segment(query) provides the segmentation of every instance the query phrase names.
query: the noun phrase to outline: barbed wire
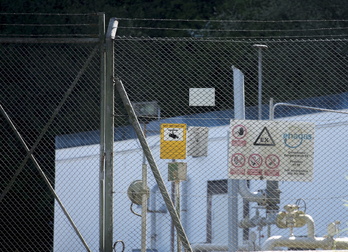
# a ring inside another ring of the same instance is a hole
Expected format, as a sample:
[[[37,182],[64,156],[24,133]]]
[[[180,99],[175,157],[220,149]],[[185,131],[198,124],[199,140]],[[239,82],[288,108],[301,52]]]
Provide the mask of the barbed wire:
[[[0,13],[0,15],[39,15],[56,16],[91,16],[98,15],[98,13],[75,13],[77,14],[69,13]]]
[[[4,23],[6,24],[0,24],[0,26],[19,26],[36,27],[53,27],[51,26],[59,27],[76,26],[98,26],[98,24],[92,24],[94,23],[86,24],[82,24],[84,23],[78,24],[79,23],[67,24],[8,24]]]
[[[347,26],[337,27],[327,27],[334,22],[336,23],[341,22],[348,22],[348,19],[334,19],[330,20],[326,19],[320,20],[311,20],[307,19],[301,20],[212,20],[202,19],[198,20],[178,19],[163,19],[141,18],[118,18],[119,21],[134,21],[133,25],[127,26],[127,22],[120,22],[118,29],[123,30],[127,29],[131,30],[146,31],[160,31],[164,32],[168,31],[187,32],[193,36],[201,34],[202,37],[206,33],[212,33],[209,35],[213,37],[213,33],[244,33],[246,36],[239,34],[239,38],[258,38],[262,37],[267,38],[296,38],[341,37],[346,37],[348,34],[345,32],[348,28]],[[282,29],[273,29],[265,28],[255,29],[255,27],[238,29],[230,29],[227,27],[223,28],[211,28],[207,27],[207,23],[203,28],[191,28],[169,27],[168,22],[175,23],[181,22],[192,23],[196,23],[203,22],[212,24],[215,23],[222,25],[231,24],[240,24],[244,23],[249,25],[256,24],[279,24],[277,25],[286,24],[303,23],[303,26],[308,25],[314,22],[318,27],[314,28],[296,28],[292,29],[291,27]],[[153,22],[153,27],[147,26],[138,26],[134,25],[138,21],[148,21]],[[246,34],[247,33],[263,33],[262,35],[256,36],[252,34]],[[313,35],[313,32],[322,33],[327,33],[325,34],[319,34]],[[301,34],[291,35],[288,33],[296,33],[300,33]],[[272,33],[281,33],[273,36]],[[162,23],[165,27],[159,27]],[[326,27],[319,27],[324,25]]]
[[[181,40],[199,40],[213,42],[224,42],[228,41],[229,43],[234,42],[238,43],[239,42],[245,42],[247,41],[251,43],[256,42],[253,40],[263,41],[268,42],[268,41],[284,43],[293,42],[303,42],[308,41],[309,38],[311,42],[317,42],[340,41],[347,41],[346,35],[329,35],[325,34],[323,35],[308,35],[300,36],[296,35],[292,36],[266,36],[268,37],[262,36],[219,36],[221,37],[216,36],[212,37],[213,36],[207,37],[156,37],[142,36],[138,37],[130,36],[117,36],[118,39],[126,40],[130,40],[134,41],[135,39],[144,40],[152,40],[154,39],[159,41],[162,40],[174,41]]]
[[[205,36],[204,33],[212,33],[208,36],[214,36],[214,33],[242,33],[236,38],[293,38],[344,37],[348,36],[346,32],[348,27],[344,26],[340,27],[328,27],[329,24],[336,23],[343,23],[348,22],[348,19],[315,19],[278,20],[229,20],[189,19],[166,19],[144,18],[124,18],[117,18],[117,20],[126,22],[120,22],[118,29],[125,31],[125,30],[152,31],[160,31],[164,32],[168,31],[179,32],[186,32],[192,36]],[[169,27],[168,22],[175,23],[181,22],[192,23],[200,23],[198,22],[225,24],[239,24],[246,23],[250,25],[255,24],[284,24],[305,23],[303,24],[317,23],[319,27],[324,25],[327,27],[307,28],[305,27],[292,29],[291,27],[282,29],[257,28],[251,27],[252,28],[232,29],[227,27],[223,28],[211,28],[210,30],[206,23],[202,28],[191,28]],[[97,23],[80,22],[82,23],[44,23],[36,24],[32,23],[28,24],[22,23],[4,23],[0,24],[0,27],[70,27],[74,26],[79,27],[98,26]],[[62,16],[93,16],[100,15],[100,13],[84,13],[86,14],[77,13],[0,13],[0,15],[15,15]],[[128,26],[126,21],[148,21],[152,22],[153,27],[147,26],[138,26],[134,25]],[[326,33],[328,34],[311,34],[311,32]],[[158,27],[158,26],[167,24],[167,27]],[[261,35],[256,35],[252,33],[264,33]],[[299,34],[290,34],[288,33],[301,33]],[[278,34],[271,34],[273,33],[280,33]]]
[[[244,23],[242,22],[249,23],[284,23],[303,22],[348,22],[348,19],[336,19],[328,20],[330,19],[318,20],[267,20],[223,20],[197,19],[193,20],[187,19],[163,19],[143,18],[117,18],[117,20],[134,21],[155,21],[176,22],[216,22],[221,23],[219,22],[226,23]]]
[[[12,37],[10,38],[17,37],[41,37],[39,38],[49,37],[53,38],[54,37],[87,37],[96,38],[99,36],[96,34],[76,34],[78,33],[70,34],[66,33],[58,34],[60,33],[54,34],[10,34],[2,33],[1,35],[0,33],[0,38],[7,37]]]
[[[328,28],[330,27],[322,28],[298,29],[200,29],[180,28],[160,27],[141,27],[133,26],[129,27],[125,26],[117,27],[120,29],[129,29],[150,30],[161,30],[182,31],[190,31],[211,32],[303,32],[312,31],[333,30],[339,30],[348,29],[348,27],[346,27]]]
[[[348,19],[305,19],[283,20],[229,20],[207,19],[169,19],[147,18],[124,18],[120,17],[122,18],[117,18],[117,20],[132,21],[152,21],[175,22],[201,22],[234,23],[284,23],[305,22],[348,22]],[[92,16],[99,15],[99,12],[91,13],[18,13],[15,12],[11,13],[0,13],[0,15],[37,15],[58,16]]]

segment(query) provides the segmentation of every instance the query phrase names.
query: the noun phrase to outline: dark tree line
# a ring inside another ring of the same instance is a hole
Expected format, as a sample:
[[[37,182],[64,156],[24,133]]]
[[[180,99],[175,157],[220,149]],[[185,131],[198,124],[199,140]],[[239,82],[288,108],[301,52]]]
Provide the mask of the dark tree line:
[[[89,0],[80,1],[68,0],[53,0],[41,1],[19,0],[2,0],[0,7],[0,13],[42,13],[81,14],[102,12],[106,13],[106,20],[112,17],[131,19],[122,21],[123,29],[119,29],[119,35],[181,36],[263,36],[318,35],[335,35],[347,33],[346,19],[348,12],[346,1],[342,0],[315,0],[311,1],[291,0],[232,0],[208,0],[204,1],[196,0],[187,1],[183,0],[122,0],[118,1],[106,0],[95,1]],[[42,16],[36,17],[25,15],[13,16],[1,15],[1,24],[30,23],[55,23],[58,18],[50,16]],[[65,33],[74,33],[89,32],[84,28],[68,27],[59,27]],[[56,32],[58,28],[52,27],[35,28],[30,31],[34,33]],[[21,29],[20,27],[2,26],[0,28],[7,33],[18,33]],[[82,17],[64,16],[62,22],[73,23]],[[154,19],[181,20],[181,22],[153,22]],[[126,27],[149,27],[158,29],[130,29]],[[84,18],[85,23],[93,22],[91,17]],[[202,20],[202,22],[188,22],[184,20]],[[178,30],[159,29],[164,27]],[[224,20],[229,22],[215,22],[218,20]],[[133,19],[148,19],[146,20],[137,20]],[[231,32],[227,30],[239,30]]]

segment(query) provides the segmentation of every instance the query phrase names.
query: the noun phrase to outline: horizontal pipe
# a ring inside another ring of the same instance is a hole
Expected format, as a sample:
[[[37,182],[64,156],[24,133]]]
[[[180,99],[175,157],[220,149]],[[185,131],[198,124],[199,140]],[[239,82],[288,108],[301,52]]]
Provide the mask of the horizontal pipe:
[[[244,199],[249,201],[250,202],[256,202],[263,205],[264,204],[266,199],[266,195],[260,191],[258,192],[250,192],[248,187],[247,186],[247,181],[245,180],[239,180],[239,192],[243,198]]]
[[[348,249],[348,238],[339,238],[325,237],[327,238],[321,237],[293,237],[295,236],[290,237],[274,236],[267,239],[263,245],[262,248],[263,251],[268,251],[272,250],[277,247],[299,248],[302,249],[327,249],[344,250]]]
[[[191,246],[193,251],[199,252],[202,251],[228,251],[228,247],[227,245],[213,244],[192,244]]]
[[[348,248],[348,238],[334,238],[334,244],[333,249],[342,250],[347,250]]]
[[[191,244],[193,251],[197,252],[216,251],[229,251],[227,245],[217,244]],[[245,246],[238,247],[238,251],[253,251],[261,249],[256,245],[254,243],[252,246],[248,245],[243,245]]]
[[[332,248],[333,244],[333,240],[329,238],[317,237],[313,238],[307,237],[298,237],[292,236],[288,237],[278,236],[272,236],[266,240],[262,246],[262,250],[264,251],[268,251],[272,250],[277,247],[299,248],[304,249],[315,249],[319,248],[324,249],[328,249]]]
[[[270,251],[277,247],[299,248],[304,249],[338,249],[336,250],[348,249],[348,238],[336,238],[336,239],[320,237],[316,237],[312,238],[308,237],[297,237],[291,236],[293,237],[272,236],[266,240],[262,247],[262,251]],[[197,252],[204,251],[228,251],[228,246],[221,244],[192,244],[191,246],[193,251]]]
[[[276,224],[276,220],[277,214],[276,212],[272,212],[268,214],[266,218],[264,217],[262,217],[258,214],[257,213],[254,217],[250,218],[247,217],[240,221],[238,225],[239,225],[240,228],[246,228],[261,227],[268,225],[271,225]]]
[[[281,106],[286,106],[300,108],[314,110],[325,112],[332,112],[337,113],[348,114],[348,111],[336,110],[322,108],[307,106],[294,104],[286,103],[276,103],[273,107],[273,109],[271,106],[270,117],[274,118],[274,112],[276,107]]]

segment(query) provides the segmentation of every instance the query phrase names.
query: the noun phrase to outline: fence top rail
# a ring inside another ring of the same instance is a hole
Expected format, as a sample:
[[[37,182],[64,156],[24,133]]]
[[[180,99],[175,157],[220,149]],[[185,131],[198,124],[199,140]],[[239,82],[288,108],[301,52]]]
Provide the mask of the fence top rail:
[[[100,38],[31,38],[11,37],[2,37],[4,38],[0,38],[0,43],[48,43],[52,44],[63,43],[96,43],[100,42]]]

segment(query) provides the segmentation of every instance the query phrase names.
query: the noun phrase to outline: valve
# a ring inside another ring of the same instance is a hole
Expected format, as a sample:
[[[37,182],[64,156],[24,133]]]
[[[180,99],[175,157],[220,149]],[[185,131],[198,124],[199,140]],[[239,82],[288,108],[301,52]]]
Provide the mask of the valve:
[[[291,230],[290,232],[292,236],[293,234],[293,228],[298,227],[303,227],[306,223],[306,219],[304,218],[305,214],[303,211],[298,210],[300,206],[296,205],[289,204],[284,206],[285,211],[280,212],[277,214],[276,223],[277,227],[282,228],[290,228]]]
[[[127,192],[129,198],[132,202],[133,203],[137,205],[141,205],[142,203],[142,195],[145,194],[146,196],[146,200],[148,199],[150,195],[150,191],[148,187],[147,188],[145,191],[143,188],[143,182],[140,180],[134,180],[130,185]]]

